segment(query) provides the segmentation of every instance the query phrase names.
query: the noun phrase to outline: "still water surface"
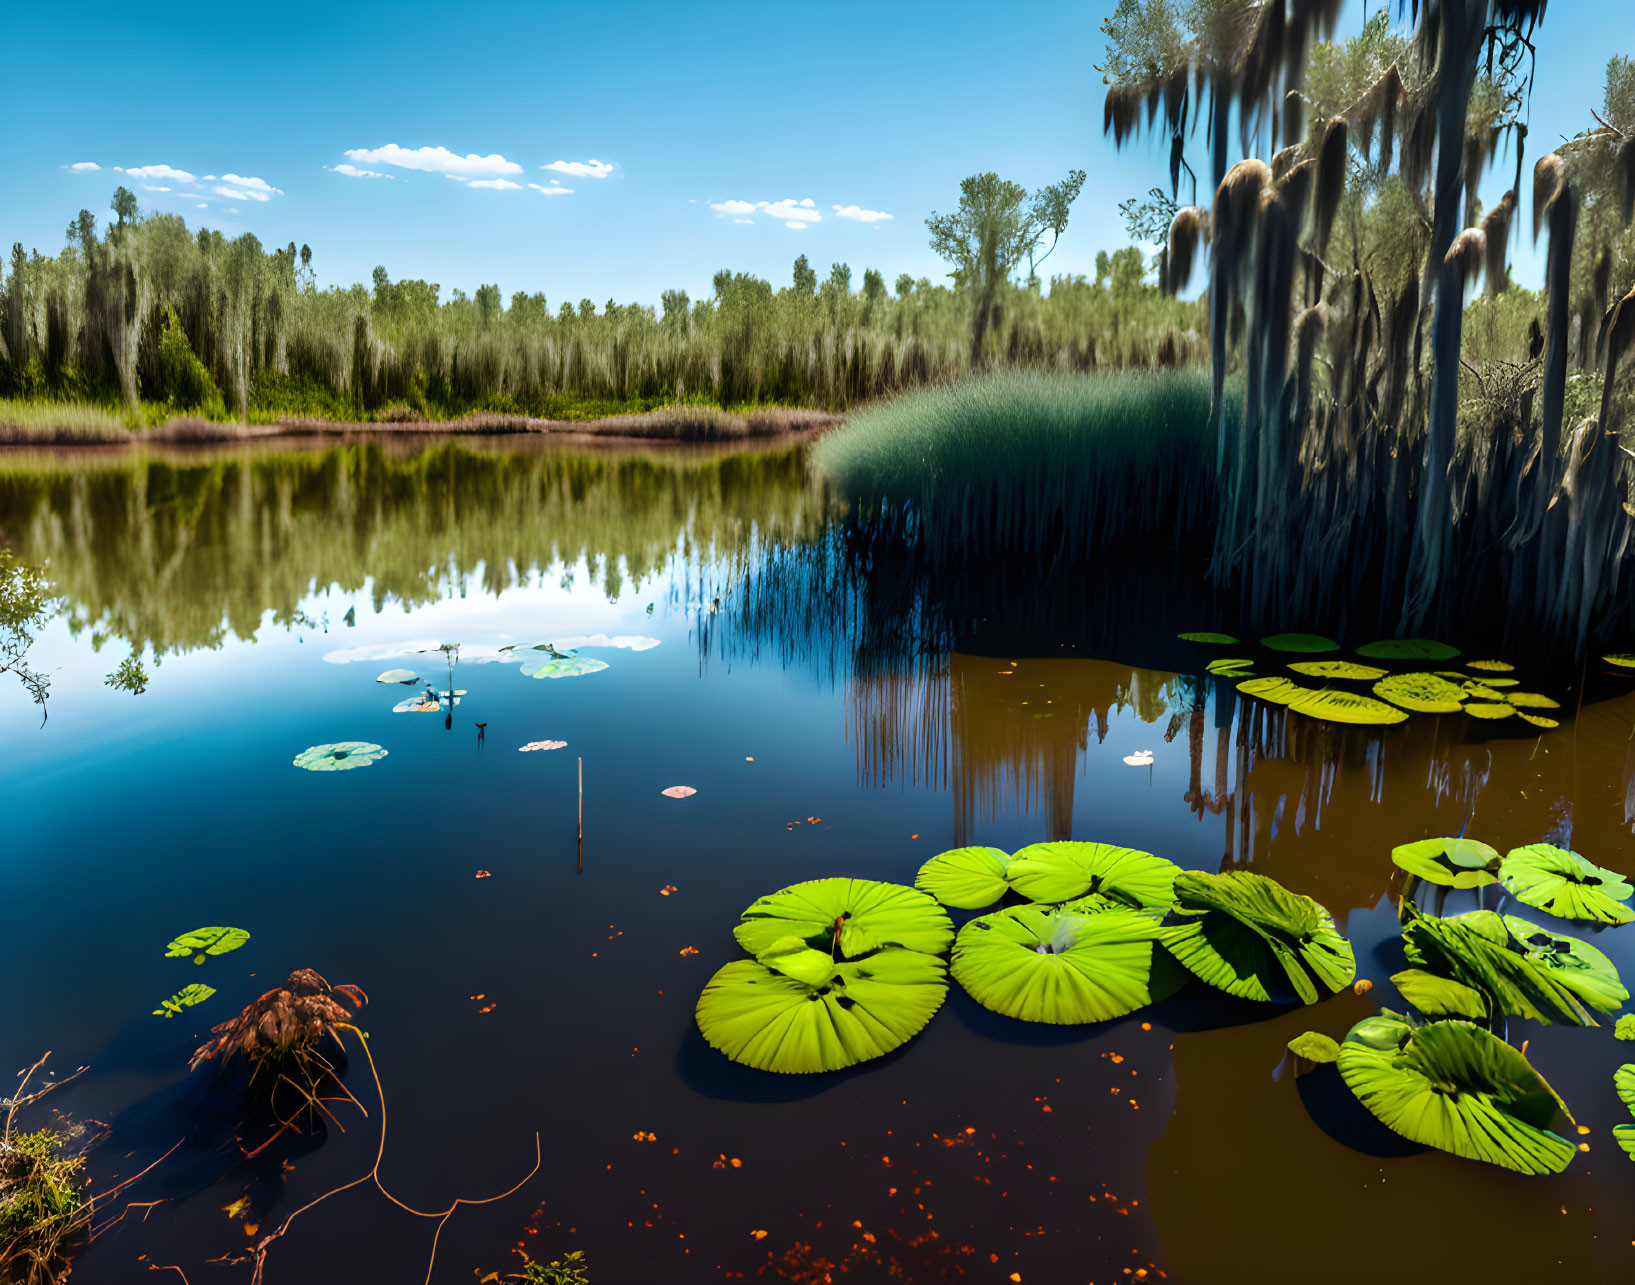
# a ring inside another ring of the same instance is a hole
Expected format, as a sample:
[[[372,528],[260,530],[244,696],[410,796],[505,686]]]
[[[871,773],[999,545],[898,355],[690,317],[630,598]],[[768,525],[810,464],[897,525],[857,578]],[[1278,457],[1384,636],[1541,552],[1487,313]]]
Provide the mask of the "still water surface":
[[[1561,728],[1540,734],[1428,715],[1382,731],[1331,728],[1232,699],[1174,633],[1208,626],[1195,585],[1105,567],[986,588],[927,582],[839,525],[798,452],[626,454],[470,443],[0,458],[0,542],[48,567],[66,602],[29,657],[52,678],[47,721],[8,675],[0,680],[0,788],[4,804],[1,1065],[91,1066],[54,1104],[113,1126],[92,1167],[103,1187],[183,1143],[131,1196],[158,1203],[102,1235],[74,1270],[83,1285],[146,1279],[149,1264],[180,1264],[194,1281],[250,1279],[247,1247],[316,1195],[368,1172],[380,1135],[366,1065],[346,1079],[372,1114],[242,1159],[232,1098],[185,1064],[208,1030],[297,966],[358,985],[389,1112],[382,1180],[420,1210],[499,1193],[544,1162],[515,1196],[457,1212],[441,1233],[432,1280],[454,1282],[583,1247],[598,1285],[738,1279],[1083,1282],[1127,1281],[1624,1280],[1635,1263],[1635,1171],[1608,1133],[1624,1116],[1610,1078],[1628,1050],[1609,1030],[1513,1029],[1591,1133],[1565,1176],[1531,1179],[1413,1147],[1371,1125],[1327,1070],[1297,1079],[1282,1050],[1303,1029],[1342,1033],[1395,996],[1394,844],[1462,828],[1502,849],[1554,835],[1602,864],[1631,873],[1633,694],[1593,669],[1534,679],[1565,704]],[[1014,847],[1055,836],[1125,843],[1200,870],[1252,867],[1329,906],[1376,988],[1295,1011],[1192,991],[1119,1022],[1081,1028],[1027,1026],[987,1013],[952,986],[942,1013],[899,1053],[844,1074],[784,1079],[733,1066],[703,1043],[691,1019],[699,988],[738,951],[729,932],[744,905],[790,882],[837,874],[910,882],[923,860],[960,843]],[[307,1212],[267,1255],[267,1281],[420,1281],[436,1229],[362,1186]],[[607,669],[570,680],[532,680],[503,646],[583,639]],[[440,643],[460,643],[452,711],[392,713],[412,689],[373,681],[396,666],[448,687]],[[207,923],[245,927],[251,943],[202,967],[163,956],[172,936]],[[290,766],[307,745],[375,741],[390,753],[365,770],[315,775]],[[151,1017],[160,1000],[196,980],[219,993],[178,1018]],[[103,685],[135,644],[151,678],[139,697]],[[1635,974],[1635,928],[1594,935],[1625,972]],[[582,866],[577,840],[579,760],[584,769]]]

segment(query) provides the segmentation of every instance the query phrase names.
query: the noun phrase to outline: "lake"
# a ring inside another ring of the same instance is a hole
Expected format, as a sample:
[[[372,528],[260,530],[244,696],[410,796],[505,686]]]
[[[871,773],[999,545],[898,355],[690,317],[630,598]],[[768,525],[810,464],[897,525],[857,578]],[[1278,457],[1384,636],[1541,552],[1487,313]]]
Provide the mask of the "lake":
[[[369,1173],[382,1139],[376,1087],[355,1046],[344,1079],[359,1102],[246,1158],[271,1132],[211,1067],[186,1069],[210,1029],[298,967],[355,986],[386,1101],[383,1188],[422,1214],[501,1194],[540,1168],[505,1199],[419,1218],[366,1183],[313,1206],[265,1251],[266,1281],[468,1281],[583,1248],[596,1285],[727,1280],[1337,1282],[1408,1278],[1622,1281],[1635,1263],[1635,1170],[1609,1134],[1627,1116],[1611,1081],[1627,1050],[1611,1032],[1511,1022],[1510,1034],[1573,1109],[1586,1148],[1563,1175],[1534,1179],[1414,1146],[1374,1123],[1326,1066],[1301,1075],[1284,1045],[1308,1028],[1337,1037],[1381,1006],[1399,1008],[1396,844],[1467,829],[1502,850],[1548,839],[1619,871],[1635,872],[1635,680],[1528,648],[1523,620],[1449,639],[1470,658],[1498,655],[1557,703],[1554,728],[1425,713],[1381,729],[1324,724],[1239,695],[1178,632],[1227,627],[1200,576],[1160,548],[1124,549],[1089,567],[926,568],[875,538],[809,475],[803,449],[615,451],[500,440],[0,455],[0,543],[48,571],[62,599],[26,659],[51,682],[44,712],[10,675],[0,675],[6,1067],[91,1068],[49,1105],[110,1127],[89,1168],[104,1189],[174,1151],[115,1204],[141,1201],[78,1259],[75,1285],[130,1281],[175,1264],[193,1281],[252,1279],[254,1245],[315,1197]],[[925,1031],[885,1058],[825,1076],[778,1076],[735,1065],[704,1043],[692,1016],[702,986],[739,951],[731,930],[752,900],[793,883],[838,874],[911,884],[921,863],[948,848],[1069,838],[1131,845],[1196,870],[1253,869],[1327,905],[1375,988],[1306,1007],[1239,1002],[1199,986],[1115,1022],[1063,1027],[1022,1023],[984,1010],[955,985]],[[247,929],[247,945],[199,965],[164,954],[171,938],[204,924]],[[359,771],[304,772],[291,763],[307,747],[354,741],[388,751]],[[1635,970],[1635,930],[1576,927],[1626,971]],[[545,645],[604,665],[566,679],[536,678]],[[135,648],[145,659],[140,696],[104,682]],[[217,993],[168,1019],[153,1010],[192,982]],[[395,713],[430,686],[460,696]]]

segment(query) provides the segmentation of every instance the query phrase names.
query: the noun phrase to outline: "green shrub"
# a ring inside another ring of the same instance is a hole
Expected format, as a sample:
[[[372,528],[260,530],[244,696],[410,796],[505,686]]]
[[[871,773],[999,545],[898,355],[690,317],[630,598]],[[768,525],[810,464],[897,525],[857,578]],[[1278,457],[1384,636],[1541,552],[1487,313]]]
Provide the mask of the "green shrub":
[[[158,360],[161,388],[157,391],[175,407],[206,412],[223,407],[222,396],[208,370],[195,354],[175,310],[171,307],[166,312],[158,350]]]

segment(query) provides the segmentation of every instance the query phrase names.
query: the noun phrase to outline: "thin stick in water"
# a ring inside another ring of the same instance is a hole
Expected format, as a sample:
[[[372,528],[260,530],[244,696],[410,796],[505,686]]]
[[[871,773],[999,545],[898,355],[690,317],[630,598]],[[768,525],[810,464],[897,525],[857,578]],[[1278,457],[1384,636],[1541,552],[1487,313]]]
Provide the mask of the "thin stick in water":
[[[578,757],[578,805],[577,848],[578,856],[576,874],[582,874],[583,868],[583,759]]]

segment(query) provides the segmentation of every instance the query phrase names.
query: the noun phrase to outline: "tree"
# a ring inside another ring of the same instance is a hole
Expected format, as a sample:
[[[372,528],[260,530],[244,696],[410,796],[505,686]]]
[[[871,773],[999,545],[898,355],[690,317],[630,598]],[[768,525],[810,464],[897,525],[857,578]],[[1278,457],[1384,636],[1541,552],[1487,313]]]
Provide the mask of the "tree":
[[[914,288],[914,280],[908,273],[902,273],[897,278],[894,284],[896,294],[899,300],[906,299]]]
[[[800,296],[809,298],[816,294],[817,287],[817,277],[815,271],[809,264],[807,257],[803,253],[795,261],[793,267],[793,290]]]
[[[122,185],[116,188],[110,203],[110,209],[117,215],[117,228],[122,229],[129,223],[135,221],[138,216],[138,203],[133,193]]]
[[[1051,254],[1067,225],[1070,208],[1081,190],[1086,179],[1086,173],[1083,169],[1070,171],[1067,177],[1059,182],[1040,189],[1034,196],[1032,202],[1032,214],[1036,230],[1035,236],[1028,246],[1030,286],[1037,283],[1036,266]],[[1035,252],[1047,232],[1051,238],[1049,248],[1035,260]]]
[[[683,334],[687,333],[690,305],[689,296],[685,290],[674,289],[664,291],[661,298],[662,318],[665,325],[678,330]]]
[[[484,329],[489,328],[501,313],[501,293],[498,284],[485,284],[479,286],[474,297],[481,324]]]

